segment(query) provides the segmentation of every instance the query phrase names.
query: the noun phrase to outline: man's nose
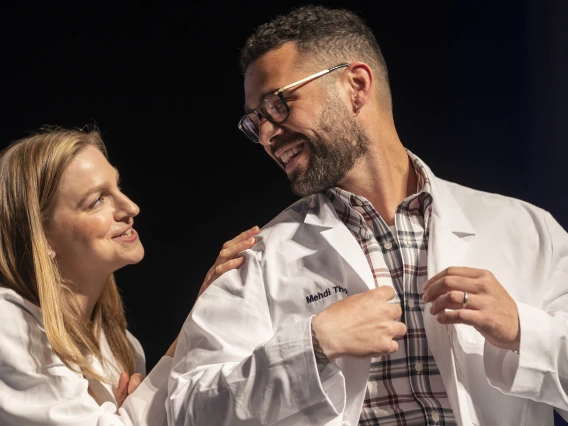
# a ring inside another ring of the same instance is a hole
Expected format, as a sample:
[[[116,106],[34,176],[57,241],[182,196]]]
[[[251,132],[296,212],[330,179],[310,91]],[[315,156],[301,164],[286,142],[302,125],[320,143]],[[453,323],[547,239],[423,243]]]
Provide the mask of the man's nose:
[[[263,118],[259,125],[259,143],[264,146],[267,147],[271,145],[271,141],[274,136],[281,133],[281,127]]]

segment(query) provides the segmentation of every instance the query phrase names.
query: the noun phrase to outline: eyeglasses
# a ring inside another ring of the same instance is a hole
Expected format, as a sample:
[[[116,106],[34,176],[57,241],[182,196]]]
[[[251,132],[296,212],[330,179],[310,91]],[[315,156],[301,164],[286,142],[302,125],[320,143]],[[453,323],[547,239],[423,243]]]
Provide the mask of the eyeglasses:
[[[274,92],[268,94],[263,97],[258,108],[244,115],[239,122],[238,127],[252,142],[259,143],[260,124],[263,117],[273,124],[280,124],[288,119],[290,112],[289,107],[284,97],[283,92],[288,89],[311,81],[337,69],[349,66],[349,63],[343,63],[304,78],[296,82],[278,89]]]

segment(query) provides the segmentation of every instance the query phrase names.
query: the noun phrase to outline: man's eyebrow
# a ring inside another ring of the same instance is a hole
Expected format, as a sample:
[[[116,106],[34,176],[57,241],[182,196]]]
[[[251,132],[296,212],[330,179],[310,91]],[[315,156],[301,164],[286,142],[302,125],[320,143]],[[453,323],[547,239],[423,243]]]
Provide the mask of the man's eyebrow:
[[[269,94],[274,94],[280,89],[278,88],[274,88],[269,90],[264,93],[262,93],[260,97],[260,98],[262,102],[262,99]],[[244,107],[245,113],[248,114],[254,111],[256,108],[255,109],[247,107],[245,103]]]

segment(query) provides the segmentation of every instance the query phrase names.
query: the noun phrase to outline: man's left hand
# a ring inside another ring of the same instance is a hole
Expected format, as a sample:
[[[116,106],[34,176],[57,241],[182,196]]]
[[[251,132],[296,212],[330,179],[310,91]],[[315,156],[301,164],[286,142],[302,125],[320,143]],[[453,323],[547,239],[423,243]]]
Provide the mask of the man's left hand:
[[[486,340],[498,348],[514,350],[518,350],[520,343],[520,328],[517,305],[513,299],[490,271],[479,269],[463,267],[449,267],[425,282],[423,300],[431,303],[430,313],[437,316],[437,322],[444,324],[462,324],[471,325],[484,336]]]

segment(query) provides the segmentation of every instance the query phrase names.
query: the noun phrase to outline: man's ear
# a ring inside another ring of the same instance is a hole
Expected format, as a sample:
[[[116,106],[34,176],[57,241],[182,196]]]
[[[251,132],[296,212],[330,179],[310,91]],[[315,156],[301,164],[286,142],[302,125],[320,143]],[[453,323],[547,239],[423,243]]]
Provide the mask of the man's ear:
[[[357,116],[359,112],[365,105],[369,101],[374,81],[374,77],[371,68],[366,63],[360,62],[351,62],[348,68],[348,83],[351,89],[351,101],[353,114]]]

